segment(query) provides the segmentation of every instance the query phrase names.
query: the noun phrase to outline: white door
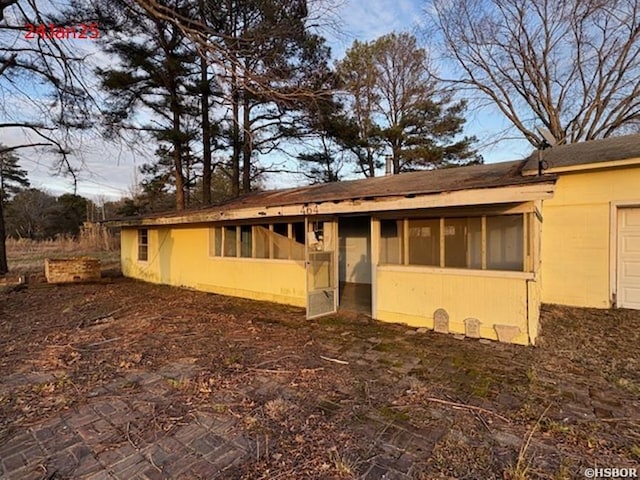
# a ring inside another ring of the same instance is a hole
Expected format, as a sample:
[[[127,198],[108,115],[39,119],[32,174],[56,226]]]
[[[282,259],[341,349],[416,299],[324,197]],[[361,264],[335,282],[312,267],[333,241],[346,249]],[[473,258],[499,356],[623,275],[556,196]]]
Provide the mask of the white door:
[[[640,309],[640,208],[635,207],[633,208],[620,208],[618,211],[618,253],[617,276],[617,306],[625,308]]]

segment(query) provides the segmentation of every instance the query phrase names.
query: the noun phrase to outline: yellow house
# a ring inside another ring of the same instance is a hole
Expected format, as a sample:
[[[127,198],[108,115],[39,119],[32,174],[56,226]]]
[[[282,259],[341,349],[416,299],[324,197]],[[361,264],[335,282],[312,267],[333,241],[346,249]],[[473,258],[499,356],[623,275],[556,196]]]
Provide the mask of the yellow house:
[[[128,277],[222,294],[306,307],[308,319],[346,308],[362,311],[377,319],[447,332],[523,344],[535,344],[541,302],[580,306],[640,308],[640,134],[551,148],[520,161],[412,173],[250,194],[212,208],[145,217],[117,222],[122,228],[122,271]]]

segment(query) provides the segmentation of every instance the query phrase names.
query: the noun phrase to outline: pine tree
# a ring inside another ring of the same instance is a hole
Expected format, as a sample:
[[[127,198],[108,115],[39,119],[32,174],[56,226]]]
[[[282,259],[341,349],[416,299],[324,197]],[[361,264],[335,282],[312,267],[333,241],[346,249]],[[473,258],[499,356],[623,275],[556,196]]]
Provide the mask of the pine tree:
[[[482,158],[472,149],[473,137],[459,137],[462,133],[465,120],[463,116],[466,106],[465,101],[455,101],[450,93],[444,91],[430,74],[426,51],[418,46],[414,36],[404,33],[400,34],[392,33],[371,42],[355,42],[338,65],[338,72],[353,112],[350,117],[357,127],[356,142],[344,144],[355,154],[358,169],[368,176],[373,176],[383,153],[391,153],[394,173],[419,169],[438,168],[482,162]]]
[[[121,64],[119,68],[99,70],[103,86],[110,94],[109,115],[108,122],[115,128],[133,128],[151,133],[157,141],[170,147],[177,210],[183,210],[187,205],[186,196],[187,180],[185,171],[186,157],[190,152],[189,145],[199,135],[192,119],[199,113],[197,91],[194,76],[198,73],[197,53],[178,27],[166,21],[153,18],[141,11],[131,12],[127,17],[112,16],[104,21],[108,40],[106,46],[108,52],[117,56]],[[191,15],[194,7],[186,0],[166,0],[166,5],[185,15]],[[136,115],[139,111],[150,113],[153,120],[136,124]]]
[[[6,232],[4,216],[4,206],[8,199],[22,188],[29,186],[29,182],[26,171],[21,169],[18,164],[19,158],[10,151],[7,151],[5,146],[0,144],[0,275],[5,275],[8,271],[8,265],[6,251]]]

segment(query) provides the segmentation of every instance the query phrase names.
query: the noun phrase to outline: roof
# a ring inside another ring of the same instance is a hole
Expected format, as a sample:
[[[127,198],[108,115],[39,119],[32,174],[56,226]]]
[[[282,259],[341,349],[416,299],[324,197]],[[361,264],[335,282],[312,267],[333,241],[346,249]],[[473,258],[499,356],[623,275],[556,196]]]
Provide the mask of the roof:
[[[178,223],[200,222],[204,219],[219,219],[228,212],[244,209],[272,209],[280,207],[316,205],[330,203],[338,204],[349,201],[363,201],[399,198],[409,198],[453,192],[550,183],[555,182],[555,176],[547,175],[540,177],[524,177],[521,172],[526,160],[515,161],[413,172],[356,180],[321,184],[302,187],[259,192],[248,194],[212,207],[201,209],[149,215],[144,216],[145,224],[153,224],[153,219],[161,220],[163,224],[169,223],[172,218]],[[125,219],[113,223],[122,226],[140,224],[133,219]],[[487,202],[492,202],[489,195]],[[190,222],[184,217],[191,217]]]
[[[378,197],[413,196],[471,189],[488,188],[535,183],[541,180],[537,178],[524,177],[520,174],[523,161],[516,161],[404,173],[358,180],[335,182],[295,188],[259,192],[243,196],[220,205],[227,209],[260,206],[280,206],[313,203],[330,202],[359,199],[369,199]]]
[[[542,159],[545,163],[545,172],[557,172],[577,169],[598,168],[605,162],[625,161],[629,163],[640,163],[640,134],[629,135],[556,146],[541,151]],[[538,152],[534,151],[528,158],[523,170],[523,175],[538,175]]]

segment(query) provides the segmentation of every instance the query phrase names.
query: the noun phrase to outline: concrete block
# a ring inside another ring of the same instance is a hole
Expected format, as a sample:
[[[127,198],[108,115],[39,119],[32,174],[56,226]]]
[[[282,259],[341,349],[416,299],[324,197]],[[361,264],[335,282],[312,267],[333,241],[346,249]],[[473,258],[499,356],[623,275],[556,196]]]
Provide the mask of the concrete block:
[[[445,309],[439,308],[434,313],[434,330],[439,333],[449,333],[449,315]]]
[[[464,320],[465,326],[465,336],[472,338],[480,338],[480,326],[481,322],[475,318],[467,318]]]
[[[45,258],[45,275],[48,283],[73,283],[82,282],[99,281],[101,277],[100,260],[89,257],[76,257],[74,258],[53,259]]]
[[[506,325],[493,325],[500,342],[508,343],[512,343],[514,338],[518,336],[521,332],[519,327]]]

